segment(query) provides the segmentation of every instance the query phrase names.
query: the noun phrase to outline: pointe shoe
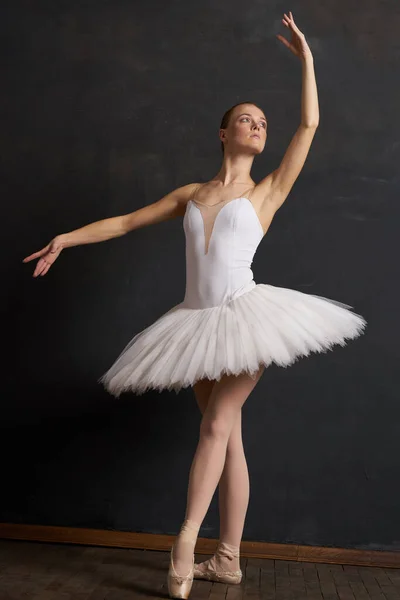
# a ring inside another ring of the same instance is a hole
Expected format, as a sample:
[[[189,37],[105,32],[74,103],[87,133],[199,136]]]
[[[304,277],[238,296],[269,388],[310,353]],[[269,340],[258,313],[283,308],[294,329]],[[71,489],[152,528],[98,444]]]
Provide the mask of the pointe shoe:
[[[215,570],[207,564],[207,570],[199,570],[199,566],[196,562],[194,565],[193,576],[196,579],[202,579],[210,581],[219,582],[230,584],[240,584],[242,579],[242,572],[240,569],[236,571],[219,570]],[[235,557],[239,558],[239,549],[227,544],[220,542],[214,556],[223,556],[228,557],[231,561]]]
[[[179,599],[188,599],[192,586],[193,582],[194,562],[194,554],[193,557],[193,561],[192,566],[187,576],[181,576],[176,573],[173,562],[173,555],[172,557],[173,546],[171,549],[169,569],[167,579],[168,586],[168,590],[170,598]]]
[[[174,545],[171,547],[170,562],[167,579],[168,587],[170,598],[183,599],[188,599],[193,583],[194,559],[194,549],[200,525],[192,520],[185,518],[180,531],[179,536],[183,536],[179,539],[192,547],[192,565],[187,576],[181,576],[176,572],[173,561],[173,549]]]

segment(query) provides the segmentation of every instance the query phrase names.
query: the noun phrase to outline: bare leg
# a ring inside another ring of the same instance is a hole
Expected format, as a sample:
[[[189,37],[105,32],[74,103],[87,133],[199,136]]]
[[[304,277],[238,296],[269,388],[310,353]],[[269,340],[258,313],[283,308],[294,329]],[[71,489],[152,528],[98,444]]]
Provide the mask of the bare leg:
[[[244,372],[237,376],[225,375],[213,385],[209,399],[200,426],[200,437],[190,471],[185,520],[189,520],[191,524],[200,526],[206,514],[224,468],[227,451],[228,441],[239,414],[244,403],[260,378],[265,367],[261,367],[257,375],[254,379]],[[180,534],[174,543],[174,556],[175,568],[178,573],[184,576],[191,570],[193,549]],[[193,538],[198,537],[193,528]]]

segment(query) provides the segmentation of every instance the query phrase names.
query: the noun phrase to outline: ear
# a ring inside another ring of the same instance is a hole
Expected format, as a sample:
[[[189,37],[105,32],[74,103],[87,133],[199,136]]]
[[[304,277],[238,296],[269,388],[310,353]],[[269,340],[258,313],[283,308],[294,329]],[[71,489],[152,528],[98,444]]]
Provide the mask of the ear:
[[[219,136],[221,142],[226,141],[226,133],[225,129],[220,129],[219,132]]]

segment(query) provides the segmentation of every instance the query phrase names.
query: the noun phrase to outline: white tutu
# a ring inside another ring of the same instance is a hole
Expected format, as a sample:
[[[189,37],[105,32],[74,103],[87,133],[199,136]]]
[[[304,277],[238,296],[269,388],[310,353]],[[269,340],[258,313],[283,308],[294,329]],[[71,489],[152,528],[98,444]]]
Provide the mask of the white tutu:
[[[362,316],[350,311],[351,306],[337,301],[291,289],[264,284],[257,284],[252,289],[227,303],[209,308],[197,309],[183,307],[183,303],[176,305],[131,340],[111,367],[99,380],[110,393],[117,397],[124,391],[132,391],[139,395],[150,389],[165,389],[178,391],[189,386],[204,378],[220,380],[223,374],[237,374],[246,372],[254,378],[261,365],[268,366],[272,363],[286,368],[301,357],[330,350],[335,344],[346,345],[346,339],[354,339],[362,333],[367,323]]]

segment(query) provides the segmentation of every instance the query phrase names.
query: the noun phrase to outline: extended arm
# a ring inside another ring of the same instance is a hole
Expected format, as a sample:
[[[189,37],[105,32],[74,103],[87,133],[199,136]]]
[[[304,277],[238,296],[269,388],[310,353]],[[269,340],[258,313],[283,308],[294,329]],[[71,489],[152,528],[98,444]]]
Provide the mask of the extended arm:
[[[173,191],[154,203],[143,207],[129,214],[109,218],[94,222],[73,231],[56,236],[50,243],[41,250],[30,255],[23,259],[24,263],[39,257],[33,276],[46,274],[64,248],[80,245],[99,242],[121,236],[133,230],[176,217],[181,215],[188,198],[193,189],[193,184],[188,184]]]
[[[258,184],[259,188],[263,189],[265,202],[271,203],[276,211],[283,204],[299,174],[305,162],[319,122],[319,111],[317,87],[315,77],[313,56],[303,34],[294,23],[293,15],[289,12],[290,18],[285,15],[284,24],[290,28],[292,33],[291,43],[280,35],[276,36],[300,59],[302,66],[301,120],[301,122],[283,157],[279,167]]]

